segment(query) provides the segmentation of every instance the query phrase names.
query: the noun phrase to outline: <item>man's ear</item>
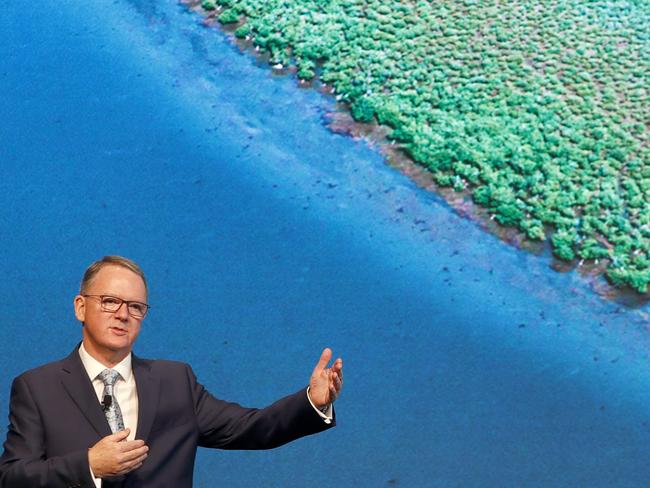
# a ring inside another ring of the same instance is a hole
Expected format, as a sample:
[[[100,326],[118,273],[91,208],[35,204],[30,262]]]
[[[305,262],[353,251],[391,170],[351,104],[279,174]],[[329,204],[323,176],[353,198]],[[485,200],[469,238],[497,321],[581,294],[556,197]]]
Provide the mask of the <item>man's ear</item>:
[[[83,323],[85,319],[85,299],[82,295],[77,295],[74,299],[74,303],[75,315],[78,320]]]

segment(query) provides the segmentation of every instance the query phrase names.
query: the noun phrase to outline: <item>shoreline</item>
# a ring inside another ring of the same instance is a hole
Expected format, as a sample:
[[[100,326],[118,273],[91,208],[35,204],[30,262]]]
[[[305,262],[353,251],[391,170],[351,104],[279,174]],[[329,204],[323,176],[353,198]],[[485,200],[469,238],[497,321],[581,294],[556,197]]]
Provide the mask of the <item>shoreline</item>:
[[[179,0],[180,4],[201,16],[205,27],[217,29],[224,34],[230,43],[238,47],[241,52],[250,55],[261,68],[270,69],[274,76],[292,76],[298,88],[314,90],[322,95],[335,100],[335,110],[325,115],[323,125],[334,133],[365,140],[371,146],[375,146],[387,165],[405,175],[419,187],[440,197],[457,214],[476,224],[483,230],[508,245],[546,260],[550,268],[559,273],[577,272],[595,294],[605,299],[632,309],[641,307],[650,302],[650,289],[643,294],[628,285],[615,287],[605,276],[610,259],[584,261],[577,257],[568,262],[553,255],[551,242],[552,230],[546,226],[546,238],[541,241],[528,239],[524,232],[514,227],[506,227],[495,221],[489,210],[475,203],[467,189],[460,191],[437,184],[432,173],[406,153],[402,144],[387,138],[390,128],[377,122],[361,122],[353,119],[349,105],[334,94],[334,87],[320,80],[320,68],[316,69],[316,74],[309,82],[299,78],[294,63],[286,66],[270,64],[270,52],[255,47],[253,38],[240,39],[234,35],[235,30],[246,22],[241,20],[236,23],[222,24],[217,16],[225,10],[218,4],[214,10],[206,10],[201,5],[201,0]]]

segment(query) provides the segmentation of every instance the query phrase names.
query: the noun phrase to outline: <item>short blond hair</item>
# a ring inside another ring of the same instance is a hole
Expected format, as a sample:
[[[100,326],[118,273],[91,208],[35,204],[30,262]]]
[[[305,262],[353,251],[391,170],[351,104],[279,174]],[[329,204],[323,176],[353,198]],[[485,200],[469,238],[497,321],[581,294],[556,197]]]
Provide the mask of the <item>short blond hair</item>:
[[[106,266],[119,266],[129,270],[141,277],[145,286],[145,290],[148,292],[146,279],[143,271],[138,264],[127,258],[114,255],[109,256],[105,256],[101,259],[94,262],[87,268],[83,276],[80,287],[80,294],[84,294],[99,271]]]

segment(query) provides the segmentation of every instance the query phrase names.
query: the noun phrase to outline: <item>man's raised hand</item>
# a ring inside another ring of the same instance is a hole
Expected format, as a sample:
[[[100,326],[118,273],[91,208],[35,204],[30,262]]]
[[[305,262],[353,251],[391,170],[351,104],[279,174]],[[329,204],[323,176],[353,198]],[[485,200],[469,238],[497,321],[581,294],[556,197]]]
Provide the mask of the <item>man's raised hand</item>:
[[[325,348],[322,353],[320,358],[312,373],[310,380],[309,396],[312,402],[318,409],[334,402],[340,393],[343,383],[343,362],[341,358],[336,359],[331,368],[326,368],[332,357],[332,352],[330,348]]]

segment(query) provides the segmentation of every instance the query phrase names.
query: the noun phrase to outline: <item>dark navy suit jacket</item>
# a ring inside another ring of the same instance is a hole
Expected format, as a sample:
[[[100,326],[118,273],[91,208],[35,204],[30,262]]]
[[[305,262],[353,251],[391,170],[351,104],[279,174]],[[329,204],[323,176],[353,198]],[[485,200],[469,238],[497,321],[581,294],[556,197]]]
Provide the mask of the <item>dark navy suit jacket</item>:
[[[136,439],[143,439],[150,448],[147,459],[140,468],[122,477],[103,481],[103,488],[191,488],[197,446],[227,449],[267,449],[276,447],[298,438],[330,428],[334,423],[326,424],[309,403],[305,389],[286,397],[263,409],[250,409],[214,398],[197,380],[187,364],[172,361],[139,359],[133,354],[132,363],[139,402]],[[76,349],[66,358],[26,372],[14,380],[11,392],[9,429],[0,461],[0,488],[95,488],[88,465],[88,449],[111,432],[90,380]]]

